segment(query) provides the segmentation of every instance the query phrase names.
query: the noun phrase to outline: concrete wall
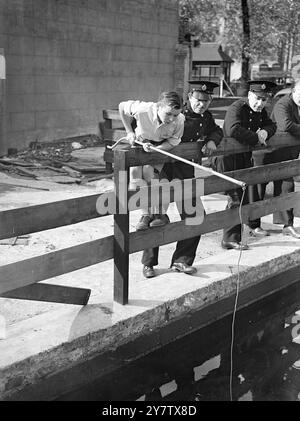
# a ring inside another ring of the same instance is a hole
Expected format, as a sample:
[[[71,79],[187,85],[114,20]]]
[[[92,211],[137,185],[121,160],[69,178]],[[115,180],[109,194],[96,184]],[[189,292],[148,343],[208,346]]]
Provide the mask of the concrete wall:
[[[177,45],[175,61],[175,89],[186,101],[189,88],[188,80],[192,79],[190,78],[191,61],[191,49],[188,43],[183,42]]]
[[[0,0],[0,48],[4,48],[7,68],[6,90],[7,132],[7,146],[20,149],[35,140],[44,141],[99,132],[98,124],[102,117],[102,110],[106,108],[116,108],[121,99],[142,98],[155,101],[160,91],[175,88],[174,65],[178,33],[177,0]]]

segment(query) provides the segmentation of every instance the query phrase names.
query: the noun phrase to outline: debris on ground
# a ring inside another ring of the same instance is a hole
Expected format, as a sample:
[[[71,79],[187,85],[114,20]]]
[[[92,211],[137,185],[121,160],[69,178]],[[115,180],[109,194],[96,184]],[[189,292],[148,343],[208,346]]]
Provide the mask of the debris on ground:
[[[100,139],[94,135],[79,137],[70,139],[66,139],[50,142],[40,142],[36,141],[31,143],[28,149],[19,152],[15,149],[10,149],[10,155],[0,159],[0,171],[7,173],[11,176],[25,178],[34,180],[49,181],[57,183],[68,184],[75,183],[80,184],[104,178],[110,178],[113,174],[106,174],[105,162],[103,160],[104,146]]]

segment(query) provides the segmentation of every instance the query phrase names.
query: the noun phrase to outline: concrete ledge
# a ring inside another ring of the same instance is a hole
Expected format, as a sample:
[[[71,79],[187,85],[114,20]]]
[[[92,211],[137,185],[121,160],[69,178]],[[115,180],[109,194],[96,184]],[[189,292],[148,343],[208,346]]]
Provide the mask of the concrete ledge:
[[[132,276],[130,283],[130,305],[122,306],[108,299],[104,303],[101,295],[90,304],[84,307],[62,305],[54,310],[23,320],[8,327],[7,338],[0,341],[0,400],[8,400],[32,385],[37,385],[55,374],[74,367],[107,351],[114,351],[120,346],[133,341],[142,336],[161,329],[169,324],[182,320],[202,309],[208,315],[194,329],[215,320],[218,316],[210,310],[214,304],[235,296],[238,277],[240,291],[252,291],[242,305],[247,305],[257,298],[254,291],[267,295],[297,280],[295,276],[286,280],[284,272],[300,265],[300,241],[275,232],[272,236],[257,240],[251,240],[251,249],[243,252],[240,261],[240,272],[238,276],[238,251],[225,251],[218,255],[201,260],[198,265],[198,274],[192,276],[160,270],[158,277],[143,281]],[[282,274],[277,284],[270,282],[270,277]],[[169,337],[170,341],[188,332],[181,332]],[[260,288],[265,283],[264,293]]]

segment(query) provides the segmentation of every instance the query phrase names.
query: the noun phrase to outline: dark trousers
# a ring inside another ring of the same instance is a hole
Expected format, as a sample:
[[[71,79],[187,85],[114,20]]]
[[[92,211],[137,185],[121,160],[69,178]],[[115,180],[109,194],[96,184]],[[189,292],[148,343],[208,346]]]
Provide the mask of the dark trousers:
[[[177,242],[176,248],[171,260],[171,265],[175,262],[185,263],[189,265],[193,264],[196,254],[197,247],[199,243],[201,236],[198,236],[186,239]],[[179,162],[168,164],[164,165],[161,177],[166,178],[170,181],[173,179],[178,179],[182,180],[192,178],[194,178],[194,168],[189,165]],[[159,247],[144,250],[142,257],[142,264],[148,266],[154,266],[158,265]],[[196,215],[186,215],[183,202],[179,208],[181,210],[180,214],[181,220],[185,220],[187,217],[191,218]],[[195,206],[194,200],[191,205]]]
[[[228,242],[241,242],[241,224],[240,224],[227,228],[223,229],[223,241]],[[228,196],[228,202],[226,208],[227,209],[235,208],[240,206],[241,201],[242,197],[242,189],[235,189],[227,192]],[[255,185],[253,186],[248,186],[246,189],[243,201],[243,205],[250,204],[248,203],[253,203],[259,200],[258,195],[257,186]],[[260,219],[249,220],[249,227],[252,229],[258,228],[260,225]]]
[[[246,153],[216,157],[213,161],[213,168],[217,171],[223,173],[227,171],[230,171],[248,168],[252,166],[251,157],[251,151]],[[228,242],[241,242],[241,224],[237,224],[223,230],[223,241]],[[226,208],[227,209],[239,207],[241,202],[243,192],[241,188],[233,189],[226,192],[228,196],[228,202]],[[247,186],[243,201],[243,205],[255,202],[259,200],[258,188],[257,184],[252,186]],[[260,226],[260,219],[249,220],[249,228],[254,229]]]
[[[253,162],[254,166],[283,162],[288,160],[297,159],[300,151],[296,150],[287,148],[283,148],[270,153],[261,154],[257,153],[258,152],[253,153]],[[273,181],[273,196],[275,197],[289,193],[294,192],[295,188],[294,181],[292,177],[286,179]],[[281,211],[275,212],[273,216],[273,223],[278,224],[282,224],[285,226],[293,226],[294,216],[293,209],[289,209]],[[258,200],[263,200],[265,195],[267,183],[262,184],[258,185],[258,192],[260,199]]]

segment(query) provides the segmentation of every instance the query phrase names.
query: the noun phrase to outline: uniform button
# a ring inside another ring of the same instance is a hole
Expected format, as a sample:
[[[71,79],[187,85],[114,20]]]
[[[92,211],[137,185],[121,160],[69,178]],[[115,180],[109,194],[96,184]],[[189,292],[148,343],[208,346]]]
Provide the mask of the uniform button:
[[[252,120],[253,119],[249,119],[250,123]]]
[[[199,132],[197,132],[197,137],[199,134]]]
[[[202,123],[201,122],[200,127],[202,127]]]

